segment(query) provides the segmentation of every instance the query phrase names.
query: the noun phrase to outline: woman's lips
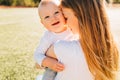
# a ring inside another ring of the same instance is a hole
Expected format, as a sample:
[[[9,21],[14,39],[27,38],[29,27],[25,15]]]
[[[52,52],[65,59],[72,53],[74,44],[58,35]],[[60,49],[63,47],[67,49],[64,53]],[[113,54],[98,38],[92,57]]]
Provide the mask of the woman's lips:
[[[59,21],[52,24],[54,26],[60,23]]]

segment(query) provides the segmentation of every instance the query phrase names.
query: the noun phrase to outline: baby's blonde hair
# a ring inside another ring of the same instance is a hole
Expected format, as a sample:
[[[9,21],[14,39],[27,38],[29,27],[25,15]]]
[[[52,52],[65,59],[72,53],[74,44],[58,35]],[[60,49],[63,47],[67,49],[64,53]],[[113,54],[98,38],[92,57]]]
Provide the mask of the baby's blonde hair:
[[[39,11],[40,13],[40,9],[41,7],[46,5],[50,3],[54,4],[59,7],[60,5],[60,0],[41,0],[41,1],[38,6],[38,13],[40,17]],[[41,20],[41,17],[40,18]]]

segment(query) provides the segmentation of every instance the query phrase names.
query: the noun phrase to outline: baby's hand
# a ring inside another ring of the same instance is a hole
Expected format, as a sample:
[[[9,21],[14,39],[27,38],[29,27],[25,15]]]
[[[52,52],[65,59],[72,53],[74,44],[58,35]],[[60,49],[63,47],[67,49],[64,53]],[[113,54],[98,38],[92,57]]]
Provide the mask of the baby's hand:
[[[40,64],[35,63],[35,68],[40,69],[45,69],[39,65]]]
[[[47,57],[43,60],[42,65],[45,67],[47,67],[57,72],[63,71],[64,69],[64,65],[60,62],[58,62],[58,60],[53,58]]]
[[[52,65],[51,69],[57,72],[63,71],[65,67],[64,66],[63,64],[57,61],[58,62],[56,62]]]
[[[35,64],[35,68],[40,69],[40,65],[36,63]]]

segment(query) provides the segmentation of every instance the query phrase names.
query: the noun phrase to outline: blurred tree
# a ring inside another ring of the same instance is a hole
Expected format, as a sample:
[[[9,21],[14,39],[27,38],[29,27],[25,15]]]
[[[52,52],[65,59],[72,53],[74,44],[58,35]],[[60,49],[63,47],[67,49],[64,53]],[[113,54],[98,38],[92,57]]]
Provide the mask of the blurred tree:
[[[107,3],[109,3],[109,0],[106,0]]]
[[[120,0],[105,0],[109,3],[120,3]]]
[[[27,6],[31,7],[38,6],[38,5],[41,0],[0,0],[0,5],[15,6]]]
[[[0,5],[6,5],[11,6],[11,3],[14,1],[12,0],[0,0]]]
[[[25,4],[24,0],[20,1],[22,0],[13,0],[13,3],[11,3],[13,7],[14,6],[25,6]]]
[[[31,7],[38,6],[38,5],[41,0],[0,0],[0,5],[14,6],[27,6]],[[112,3],[120,3],[120,0],[106,0],[107,2],[111,4]]]
[[[37,7],[38,5],[41,0],[33,0],[36,5]]]
[[[120,0],[112,0],[115,2],[120,3]]]

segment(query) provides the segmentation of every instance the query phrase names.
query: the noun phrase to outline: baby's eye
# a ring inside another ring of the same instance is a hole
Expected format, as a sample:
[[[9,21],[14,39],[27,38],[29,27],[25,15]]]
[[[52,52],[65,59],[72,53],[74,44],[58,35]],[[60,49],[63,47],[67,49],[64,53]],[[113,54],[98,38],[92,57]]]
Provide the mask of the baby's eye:
[[[55,14],[58,14],[59,12],[60,11],[56,11]]]
[[[44,20],[45,19],[48,19],[49,17],[50,16],[45,16]]]

